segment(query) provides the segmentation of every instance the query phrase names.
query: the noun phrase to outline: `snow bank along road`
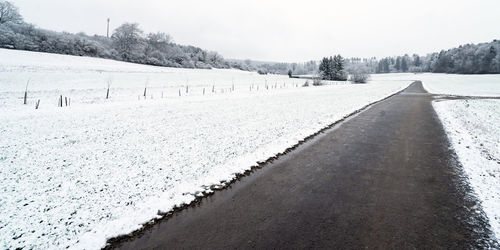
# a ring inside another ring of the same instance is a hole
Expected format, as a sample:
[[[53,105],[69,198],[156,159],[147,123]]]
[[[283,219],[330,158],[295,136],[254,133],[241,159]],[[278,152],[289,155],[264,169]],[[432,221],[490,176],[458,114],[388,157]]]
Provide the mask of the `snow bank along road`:
[[[146,230],[133,239],[116,243],[110,247],[126,249],[155,248],[177,249],[182,248],[321,248],[434,249],[438,248],[461,249],[499,247],[475,197],[470,195],[471,191],[448,141],[447,136],[431,104],[433,98],[423,90],[421,83],[417,82],[401,93],[375,105],[316,138],[224,190],[217,192],[201,201],[200,205],[186,208]]]

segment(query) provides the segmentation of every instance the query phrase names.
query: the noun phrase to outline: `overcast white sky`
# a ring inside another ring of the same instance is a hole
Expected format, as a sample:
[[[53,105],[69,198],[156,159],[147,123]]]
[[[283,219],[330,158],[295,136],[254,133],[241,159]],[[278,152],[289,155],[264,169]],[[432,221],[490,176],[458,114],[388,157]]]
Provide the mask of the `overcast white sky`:
[[[416,53],[423,54],[453,47],[467,43],[489,42],[494,39],[500,39],[500,0],[325,0],[280,1],[264,0],[170,0],[164,1],[153,0],[10,0],[19,7],[25,20],[40,27],[53,30],[106,35],[106,18],[111,17],[111,30],[124,22],[137,22],[145,32],[163,31],[171,35],[177,43],[198,46],[205,49],[216,51],[228,58],[263,60],[268,61],[295,61],[318,60],[322,57],[339,53],[347,57],[378,57]]]

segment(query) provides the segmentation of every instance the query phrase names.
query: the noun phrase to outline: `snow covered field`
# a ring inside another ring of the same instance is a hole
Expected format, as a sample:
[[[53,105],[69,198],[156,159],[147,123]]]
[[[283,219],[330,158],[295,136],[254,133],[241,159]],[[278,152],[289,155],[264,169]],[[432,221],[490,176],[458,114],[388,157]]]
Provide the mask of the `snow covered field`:
[[[372,102],[379,100],[406,87],[411,81],[393,81],[375,80],[367,84],[354,85],[334,82],[328,86],[301,88],[304,80],[232,70],[207,70],[163,68],[99,59],[5,50],[0,49],[0,235],[0,248],[37,248],[61,249],[66,247],[93,249],[103,247],[107,238],[131,232],[150,220],[180,204],[189,203],[204,192],[211,192],[211,185],[220,185],[262,161],[281,152],[311,134]],[[57,108],[57,98],[61,95],[71,98],[71,106]],[[25,86],[29,78],[28,105],[22,105]],[[112,78],[110,99],[105,99],[107,81]],[[34,110],[34,102],[40,98],[40,109]],[[141,96],[147,84],[147,99]]]
[[[452,101],[444,101],[434,102],[433,105],[440,118],[463,167],[468,176],[471,185],[482,202],[483,209],[489,218],[491,226],[497,237],[500,237],[500,100],[454,100]]]
[[[429,93],[465,96],[500,96],[500,75],[458,75],[436,74],[422,74],[421,78],[425,88]]]
[[[101,104],[107,102],[128,102],[137,100],[139,96],[143,97],[145,86],[147,99],[171,98],[187,95],[192,96],[203,95],[203,88],[206,95],[214,93],[221,94],[234,90],[238,92],[250,92],[250,87],[253,86],[252,91],[268,89],[280,89],[300,86],[306,81],[299,79],[292,79],[282,75],[260,75],[254,72],[248,72],[237,70],[223,70],[185,69],[149,66],[96,58],[82,57],[0,49],[0,81],[2,88],[0,92],[0,105],[4,108],[19,110],[27,108],[18,105],[24,94],[25,87],[28,81],[28,109],[34,108],[35,102],[40,98],[40,109],[57,108],[57,100],[60,95],[71,98],[71,104]],[[108,83],[110,83],[110,100],[105,99]],[[345,84],[345,82],[326,82],[334,85]]]

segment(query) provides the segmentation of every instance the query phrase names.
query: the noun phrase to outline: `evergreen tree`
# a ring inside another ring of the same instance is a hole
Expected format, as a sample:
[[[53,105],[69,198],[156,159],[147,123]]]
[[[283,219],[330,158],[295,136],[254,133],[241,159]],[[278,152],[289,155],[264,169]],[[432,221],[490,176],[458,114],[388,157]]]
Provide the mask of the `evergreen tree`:
[[[334,80],[336,73],[336,69],[334,61],[334,58],[330,56],[328,60],[329,64],[329,70],[330,68],[328,75],[328,80]]]
[[[383,71],[383,64],[384,60],[383,59],[379,61],[377,66],[376,73],[382,73]]]
[[[345,59],[340,55],[335,55],[337,56],[326,58],[328,57],[324,57],[321,61],[321,62],[319,66],[319,71],[322,79],[327,80],[338,80],[343,81],[347,80],[347,75],[345,71]]]
[[[403,57],[401,60],[401,68],[402,72],[407,72],[408,70],[408,65],[406,57]]]
[[[343,57],[340,54],[333,57],[333,70],[334,68],[333,75],[333,80],[336,80],[343,81],[347,80],[347,74],[346,74],[344,69],[345,67],[345,61]]]
[[[414,61],[414,66],[419,67],[422,65],[420,58],[420,56],[416,54],[413,55]]]
[[[395,67],[396,71],[399,72],[400,72],[401,68],[401,57],[398,56],[396,60]]]
[[[321,78],[325,80],[330,80],[331,72],[331,63],[329,59],[330,58],[324,57],[321,61],[319,66],[319,70]]]
[[[384,60],[384,66],[383,64],[384,68],[383,69],[385,73],[389,73],[390,71],[390,61],[387,59]]]

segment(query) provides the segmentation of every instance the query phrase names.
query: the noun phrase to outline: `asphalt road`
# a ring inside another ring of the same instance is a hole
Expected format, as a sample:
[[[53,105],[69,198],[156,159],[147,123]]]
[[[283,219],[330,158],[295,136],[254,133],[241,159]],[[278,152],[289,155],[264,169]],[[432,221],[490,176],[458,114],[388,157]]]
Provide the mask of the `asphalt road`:
[[[288,154],[234,183],[230,187],[204,199],[198,204],[182,210],[139,234],[111,245],[111,248],[130,249],[228,249],[239,248],[292,249],[301,248],[346,249],[462,249],[494,247],[487,221],[482,215],[475,199],[469,195],[470,188],[464,181],[459,164],[438,118],[431,105],[433,96],[426,93],[420,82],[415,82],[404,91],[375,105],[302,145]]]

